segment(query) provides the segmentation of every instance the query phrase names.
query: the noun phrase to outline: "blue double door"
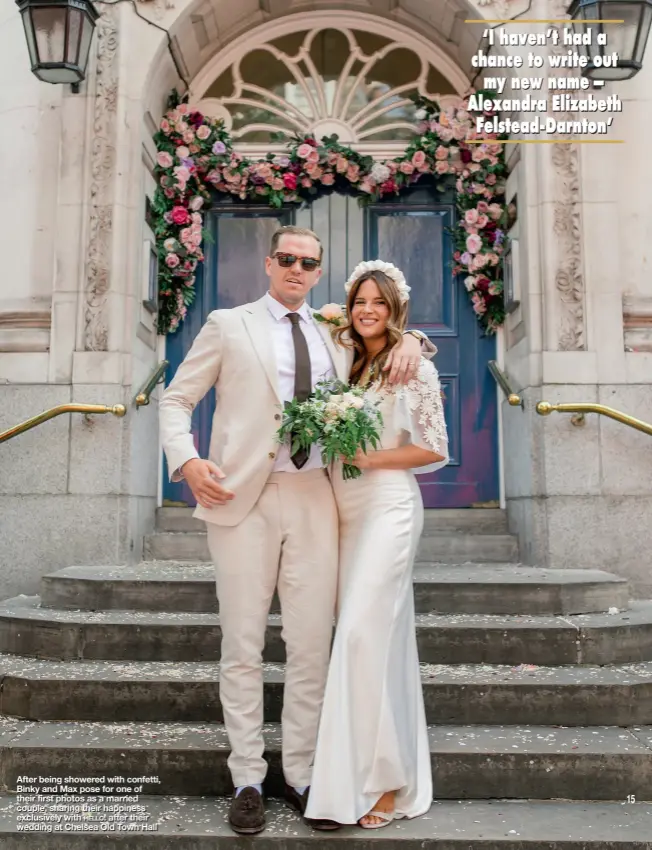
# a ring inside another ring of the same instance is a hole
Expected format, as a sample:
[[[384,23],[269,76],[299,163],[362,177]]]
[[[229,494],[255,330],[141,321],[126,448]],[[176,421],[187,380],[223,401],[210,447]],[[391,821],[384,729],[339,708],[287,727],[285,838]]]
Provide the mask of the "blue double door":
[[[454,199],[419,188],[393,203],[384,202],[361,209],[354,199],[336,194],[323,197],[305,209],[277,211],[267,207],[217,203],[207,214],[206,226],[212,236],[204,247],[206,259],[196,281],[197,297],[180,329],[167,338],[168,382],[185,356],[210,311],[253,302],[266,292],[268,280],[263,267],[272,233],[281,224],[295,224],[316,230],[324,245],[324,273],[311,294],[311,306],[318,307],[328,302],[345,303],[344,282],[360,260],[380,258],[401,267],[411,288],[409,326],[425,331],[438,348],[435,362],[441,377],[451,456],[451,464],[433,475],[419,477],[425,506],[431,508],[470,507],[495,502],[499,497],[497,415],[496,390],[486,364],[495,356],[495,339],[482,336],[463,285],[453,274],[452,243],[449,231],[454,223]],[[192,429],[199,455],[207,457],[215,398],[212,390],[193,412]],[[171,484],[164,469],[164,504],[196,504],[185,483]]]

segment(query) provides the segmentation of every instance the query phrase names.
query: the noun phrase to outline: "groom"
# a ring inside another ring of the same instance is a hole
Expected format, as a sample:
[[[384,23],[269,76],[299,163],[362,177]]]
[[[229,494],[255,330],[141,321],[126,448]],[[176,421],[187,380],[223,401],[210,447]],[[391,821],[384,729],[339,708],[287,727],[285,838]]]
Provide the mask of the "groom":
[[[303,814],[307,803],[319,718],[326,681],[335,606],[338,562],[338,520],[332,489],[317,446],[290,455],[289,447],[275,442],[284,401],[307,397],[318,380],[335,375],[348,382],[350,355],[335,346],[327,327],[315,321],[305,299],[321,275],[322,245],[314,232],[288,225],[274,232],[265,265],[270,291],[256,303],[212,312],[162,397],[160,415],[162,442],[173,482],[185,478],[198,504],[194,515],[206,521],[208,545],[215,568],[221,630],[220,694],[231,753],[228,762],[235,788],[228,820],[234,832],[251,835],[265,828],[262,784],[268,768],[263,756],[263,673],[261,661],[271,600],[278,588],[287,658],[282,719],[282,762],[286,785],[286,800]],[[191,432],[192,410],[213,386],[217,391],[208,461],[198,456]],[[406,381],[416,373],[421,343],[407,335],[393,358],[390,381]],[[311,821],[313,828],[330,829],[339,826],[329,821]]]

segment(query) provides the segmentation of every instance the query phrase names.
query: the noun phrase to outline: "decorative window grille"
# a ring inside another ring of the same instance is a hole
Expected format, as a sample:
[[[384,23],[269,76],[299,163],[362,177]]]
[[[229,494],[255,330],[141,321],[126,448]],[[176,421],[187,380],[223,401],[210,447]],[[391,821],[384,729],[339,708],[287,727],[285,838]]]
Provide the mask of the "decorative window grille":
[[[283,148],[296,135],[314,134],[318,139],[336,134],[341,142],[373,155],[401,147],[418,132],[417,110],[412,98],[419,95],[437,100],[444,105],[457,99],[452,84],[413,46],[373,33],[347,28],[337,29],[322,27],[288,34],[253,46],[230,64],[207,89],[199,105],[206,113],[223,119],[239,149],[266,151]]]

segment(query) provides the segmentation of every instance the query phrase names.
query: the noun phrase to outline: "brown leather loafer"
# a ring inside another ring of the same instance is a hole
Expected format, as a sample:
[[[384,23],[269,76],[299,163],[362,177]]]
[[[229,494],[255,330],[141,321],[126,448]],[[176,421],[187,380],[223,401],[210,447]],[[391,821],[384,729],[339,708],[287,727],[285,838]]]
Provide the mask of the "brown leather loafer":
[[[263,799],[260,793],[253,787],[245,787],[238,796],[234,794],[231,804],[228,818],[229,824],[234,832],[241,834],[254,834],[262,831],[266,825]]]
[[[301,814],[305,823],[309,826],[317,830],[329,831],[339,829],[342,825],[332,820],[322,819],[310,819],[305,817],[305,812],[307,805],[310,787],[306,788],[303,794],[299,794],[296,789],[286,783],[285,788],[285,799],[287,803]]]

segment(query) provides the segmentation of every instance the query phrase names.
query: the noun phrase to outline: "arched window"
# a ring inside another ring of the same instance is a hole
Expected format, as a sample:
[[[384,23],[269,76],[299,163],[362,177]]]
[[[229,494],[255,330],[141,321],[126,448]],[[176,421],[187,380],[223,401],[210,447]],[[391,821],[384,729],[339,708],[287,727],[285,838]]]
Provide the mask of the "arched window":
[[[444,102],[457,99],[452,85],[414,46],[374,33],[354,29],[321,27],[291,33],[249,46],[207,87],[199,106],[206,113],[223,118],[237,146],[244,149],[264,149],[283,148],[294,135],[313,134],[319,138],[337,134],[341,142],[369,152],[388,150],[411,139],[417,131],[418,122],[413,97],[420,94]]]

